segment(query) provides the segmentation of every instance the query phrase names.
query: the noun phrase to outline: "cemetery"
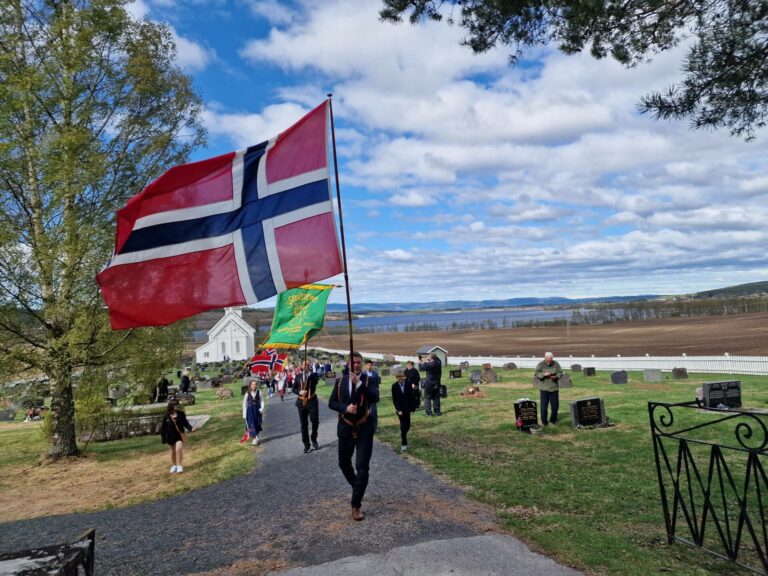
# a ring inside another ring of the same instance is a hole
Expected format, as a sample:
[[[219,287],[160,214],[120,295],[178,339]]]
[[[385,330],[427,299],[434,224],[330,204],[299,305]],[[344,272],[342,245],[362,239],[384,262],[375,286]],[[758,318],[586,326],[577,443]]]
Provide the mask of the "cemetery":
[[[524,510],[536,505],[538,522],[532,527],[524,515],[500,513],[500,520],[508,527],[558,558],[558,546],[550,547],[548,534],[566,531],[572,535],[567,559],[590,567],[590,551],[596,542],[607,547],[606,533],[621,534],[622,546],[647,550],[630,561],[601,556],[599,568],[613,574],[651,573],[664,566],[685,575],[689,565],[727,575],[734,566],[682,545],[658,546],[664,535],[664,518],[651,450],[646,449],[650,442],[647,401],[694,402],[700,387],[701,404],[737,404],[768,412],[768,397],[760,377],[744,376],[726,381],[690,373],[687,380],[675,380],[671,373],[656,374],[643,371],[596,372],[594,376],[566,369],[567,384],[560,389],[559,424],[542,427],[539,420],[538,392],[531,387],[532,370],[467,365],[459,378],[442,377],[447,390],[442,419],[423,419],[415,414],[409,455],[425,461],[456,482],[473,487],[479,499],[499,510]],[[213,365],[198,368],[196,401],[185,408],[191,417],[211,416],[207,424],[193,435],[187,457],[191,466],[200,466],[200,473],[185,475],[178,484],[152,492],[144,481],[126,493],[116,504],[152,499],[186,491],[244,473],[254,466],[253,454],[231,441],[241,430],[241,420],[224,416],[239,413],[242,378],[221,384],[234,369]],[[88,444],[89,458],[108,464],[115,445],[134,443],[137,459],[124,462],[127,473],[154,483],[166,472],[164,447],[151,434]],[[0,462],[18,471],[42,449],[33,424],[23,423],[17,413],[14,423],[0,423],[0,430],[14,451],[0,445]],[[394,447],[399,445],[398,423],[390,402],[380,403],[378,440]],[[90,480],[81,480],[92,506],[106,505],[115,488],[105,479],[98,490]],[[30,511],[15,505],[22,487],[8,487],[0,495],[0,504],[11,513],[10,519],[26,517]],[[86,502],[53,500],[27,490],[27,497],[40,498],[48,514],[79,510]],[[32,483],[44,485],[45,469],[33,468],[26,473]],[[319,394],[326,396],[340,371],[329,375]],[[538,478],[536,491],[519,491],[532,476]],[[559,478],[569,478],[569,488],[555,487]],[[216,378],[209,389],[199,385],[209,376]],[[173,386],[179,383],[175,372],[168,374]],[[388,388],[392,376],[382,377],[382,386]],[[378,371],[392,366],[378,361]],[[540,493],[548,494],[545,506],[540,500]],[[561,511],[568,511],[568,520],[563,519]],[[126,403],[127,395],[116,400]]]

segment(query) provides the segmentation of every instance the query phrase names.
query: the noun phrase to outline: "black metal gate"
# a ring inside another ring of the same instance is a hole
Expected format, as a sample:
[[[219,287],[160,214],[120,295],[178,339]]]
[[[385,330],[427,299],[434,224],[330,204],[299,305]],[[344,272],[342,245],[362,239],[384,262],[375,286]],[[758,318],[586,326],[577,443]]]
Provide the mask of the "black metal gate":
[[[768,532],[766,509],[768,505],[768,477],[765,472],[768,461],[768,415],[740,410],[706,410],[696,401],[676,404],[649,402],[648,406],[658,479],[668,540],[671,544],[676,540],[692,545],[760,574],[768,575]]]

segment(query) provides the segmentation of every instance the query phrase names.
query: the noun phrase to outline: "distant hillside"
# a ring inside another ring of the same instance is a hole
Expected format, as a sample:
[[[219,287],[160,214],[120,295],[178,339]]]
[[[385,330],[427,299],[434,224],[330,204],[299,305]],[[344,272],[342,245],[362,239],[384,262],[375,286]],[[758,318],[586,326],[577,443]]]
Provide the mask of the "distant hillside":
[[[716,298],[739,297],[756,295],[760,295],[768,293],[768,281],[756,282],[748,283],[727,287],[699,292],[693,295],[694,298]]]
[[[589,303],[624,302],[653,299],[658,298],[658,295],[636,295],[632,296],[615,296],[596,298],[571,299],[563,297],[552,297],[546,298],[528,297],[505,299],[476,301],[460,300],[437,302],[381,303],[365,303],[353,304],[353,313],[374,312],[405,312],[430,310],[435,311],[463,310],[533,306],[564,306]],[[329,312],[346,312],[346,304],[329,304],[327,308]]]

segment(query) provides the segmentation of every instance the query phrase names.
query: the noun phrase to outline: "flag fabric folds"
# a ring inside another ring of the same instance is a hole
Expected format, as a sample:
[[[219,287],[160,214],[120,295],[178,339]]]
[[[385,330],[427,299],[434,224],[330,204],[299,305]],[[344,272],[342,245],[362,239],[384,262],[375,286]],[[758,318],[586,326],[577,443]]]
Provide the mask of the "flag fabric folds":
[[[217,157],[172,168],[132,199],[117,214],[116,246],[111,261],[97,277],[114,329],[164,325],[209,309],[254,304],[286,290],[339,274],[342,268],[331,198],[328,159],[328,100],[278,136],[261,144]]]
[[[279,372],[283,370],[285,362],[287,358],[287,354],[278,354],[275,349],[267,349],[253,356],[249,361],[249,366],[251,374],[269,374],[274,371]]]
[[[293,349],[301,346],[323,327],[327,301],[333,286],[322,284],[310,284],[289,290],[278,295],[270,335],[261,346],[270,346],[282,349]]]

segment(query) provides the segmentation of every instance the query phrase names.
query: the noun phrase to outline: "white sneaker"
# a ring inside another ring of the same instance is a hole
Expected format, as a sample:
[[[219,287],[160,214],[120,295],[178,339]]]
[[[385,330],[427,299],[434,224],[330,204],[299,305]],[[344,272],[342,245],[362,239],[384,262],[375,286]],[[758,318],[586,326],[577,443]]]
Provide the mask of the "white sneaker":
[[[183,467],[180,465],[179,464],[176,468],[176,473],[182,473],[183,471]]]
[[[257,436],[255,436],[252,442],[253,447],[254,446],[258,445],[259,441],[259,437]]]
[[[408,450],[408,446],[406,445],[402,445],[400,451],[402,452],[406,452]]]
[[[172,473],[176,473],[177,471],[177,467],[178,466],[175,465],[171,466],[169,472]]]

